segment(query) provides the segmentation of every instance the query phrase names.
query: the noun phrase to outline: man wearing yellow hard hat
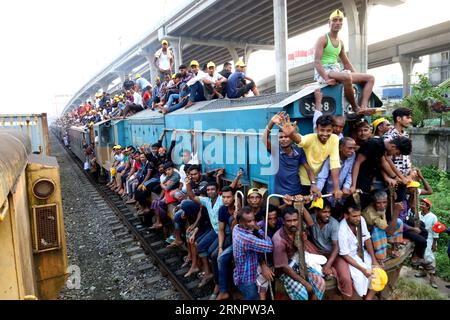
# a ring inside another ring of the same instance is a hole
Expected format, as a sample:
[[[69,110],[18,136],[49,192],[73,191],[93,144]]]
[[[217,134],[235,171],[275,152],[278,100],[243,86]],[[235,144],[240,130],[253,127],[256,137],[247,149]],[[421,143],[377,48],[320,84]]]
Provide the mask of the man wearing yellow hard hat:
[[[228,79],[227,86],[227,98],[234,99],[238,98],[243,97],[252,91],[255,96],[259,96],[259,92],[255,83],[254,80],[247,76],[245,72],[246,65],[243,60],[238,60],[235,65],[235,72],[230,75]]]
[[[330,31],[326,34],[320,37],[317,42],[315,48],[315,71],[314,80],[320,83],[325,83],[332,86],[339,82],[343,84],[345,96],[352,107],[353,112],[358,114],[369,115],[374,114],[374,110],[369,110],[369,99],[371,95],[375,80],[373,76],[368,74],[358,73],[353,66],[346,55],[343,43],[338,36],[343,24],[344,15],[342,11],[338,9],[330,13],[329,21]],[[360,106],[355,99],[353,87],[353,83],[360,83],[364,85]],[[338,60],[343,64],[341,65]]]
[[[161,47],[154,55],[154,60],[153,62],[155,66],[159,72],[160,79],[164,79],[166,74],[167,74],[171,75],[172,73],[174,62],[174,57],[172,51],[170,50],[168,41],[164,39],[161,43]]]
[[[373,135],[375,138],[378,137],[382,137],[385,133],[389,131],[391,127],[390,123],[386,118],[382,117],[377,119],[372,123],[373,129]]]
[[[187,104],[186,103],[185,108],[191,107],[195,102],[204,101],[205,99],[203,82],[202,81],[206,75],[200,68],[199,62],[196,60],[192,60],[190,64],[191,72],[193,76],[187,83],[190,92]]]
[[[223,85],[227,82],[227,78],[224,77],[216,71],[216,66],[214,62],[210,61],[207,65],[207,72],[205,76],[202,81],[203,81],[205,92],[205,96],[206,100],[219,99],[223,98],[221,93],[223,89]]]

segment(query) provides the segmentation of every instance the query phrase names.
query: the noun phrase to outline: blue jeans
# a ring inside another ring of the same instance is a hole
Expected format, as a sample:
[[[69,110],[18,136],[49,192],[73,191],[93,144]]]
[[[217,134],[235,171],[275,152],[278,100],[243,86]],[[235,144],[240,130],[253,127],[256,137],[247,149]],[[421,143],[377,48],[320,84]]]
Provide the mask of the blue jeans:
[[[250,284],[242,284],[238,285],[238,287],[243,296],[244,300],[259,300],[257,285],[254,283]]]
[[[166,104],[168,107],[172,106],[172,105],[174,102],[174,100],[179,100],[179,96],[181,95],[174,93],[170,95]]]
[[[173,222],[175,231],[176,230],[180,230],[183,228],[184,228],[185,223],[185,219],[182,219],[182,215],[184,214],[184,211],[180,209],[181,210],[176,211],[174,215]]]
[[[205,99],[203,86],[201,82],[199,81],[196,82],[196,83],[191,86],[190,87],[190,95],[189,100],[193,102],[204,101]]]
[[[201,240],[197,242],[197,248],[199,257],[205,257],[209,255],[217,248],[218,244],[218,236],[214,229],[210,229],[201,239]]]
[[[231,245],[224,249],[221,255],[217,257],[218,273],[218,280],[219,292],[222,293],[228,292],[228,276],[230,272],[231,263],[233,256],[232,246]]]

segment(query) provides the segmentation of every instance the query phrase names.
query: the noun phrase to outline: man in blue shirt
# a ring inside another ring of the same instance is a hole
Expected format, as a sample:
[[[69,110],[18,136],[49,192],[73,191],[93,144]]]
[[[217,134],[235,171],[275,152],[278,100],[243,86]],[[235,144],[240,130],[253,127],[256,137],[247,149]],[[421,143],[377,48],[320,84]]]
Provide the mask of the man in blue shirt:
[[[245,63],[240,59],[235,66],[235,72],[230,75],[228,79],[227,86],[227,97],[231,99],[239,98],[244,96],[251,90],[256,97],[259,93],[255,83],[252,79],[246,76],[244,72],[246,67]],[[245,80],[251,81],[248,83],[246,83]]]
[[[304,165],[310,180],[314,182],[315,178],[314,175],[307,161],[306,156],[303,150],[295,145],[291,139],[281,131],[278,134],[279,153],[278,158],[279,163],[278,170],[275,175],[274,186],[274,193],[285,195],[296,195],[301,194],[302,189],[299,174],[300,165]],[[266,127],[262,138],[268,152],[272,154],[272,146],[269,137],[271,130],[279,117],[277,113],[272,118]]]

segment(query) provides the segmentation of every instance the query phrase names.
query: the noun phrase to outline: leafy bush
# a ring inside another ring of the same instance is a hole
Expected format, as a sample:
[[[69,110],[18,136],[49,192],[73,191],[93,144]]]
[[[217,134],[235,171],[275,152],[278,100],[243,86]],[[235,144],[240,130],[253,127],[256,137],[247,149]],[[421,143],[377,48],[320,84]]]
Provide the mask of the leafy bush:
[[[447,99],[443,96],[446,94],[447,89],[443,87],[434,87],[429,80],[428,77],[422,74],[415,74],[419,78],[418,82],[412,85],[412,94],[409,96],[404,98],[402,102],[403,106],[407,107],[411,109],[413,114],[413,126],[424,126],[424,120],[434,117],[432,114],[432,110],[431,106],[435,103],[441,103],[445,105],[449,103]]]

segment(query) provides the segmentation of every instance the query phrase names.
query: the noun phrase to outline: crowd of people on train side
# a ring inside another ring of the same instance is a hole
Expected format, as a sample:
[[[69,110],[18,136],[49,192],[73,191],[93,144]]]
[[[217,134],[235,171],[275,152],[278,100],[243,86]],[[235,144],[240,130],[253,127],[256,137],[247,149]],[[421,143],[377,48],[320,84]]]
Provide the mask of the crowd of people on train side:
[[[173,153],[177,140],[177,130],[173,129],[168,151],[162,145],[168,131],[164,130],[158,142],[138,148],[115,146],[109,187],[123,197],[127,205],[135,204],[138,216],[150,218],[152,232],[164,228],[173,234],[166,240],[169,248],[187,252],[182,268],[186,268],[185,277],[200,276],[200,288],[213,281],[215,286],[210,299],[230,299],[235,286],[245,299],[267,299],[275,278],[280,281],[290,299],[323,299],[326,287],[326,279],[335,277],[340,295],[344,299],[359,297],[371,300],[378,289],[373,283],[374,273],[391,260],[403,255],[408,242],[415,243],[410,263],[419,269],[417,276],[429,276],[430,284],[436,288],[434,253],[438,237],[437,218],[432,212],[432,202],[426,198],[417,199],[416,195],[430,195],[432,189],[418,168],[412,166],[410,156],[412,146],[406,130],[411,124],[411,111],[403,107],[393,111],[393,126],[383,117],[370,123],[364,118],[347,124],[345,118],[321,114],[321,93],[316,90],[315,132],[304,136],[297,133],[297,127],[284,112],[278,113],[269,121],[262,139],[269,153],[279,158],[279,169],[274,178],[274,193],[286,196],[278,203],[272,203],[266,208],[267,189],[249,188],[244,199],[235,196],[242,187],[243,171],[229,173],[235,178],[230,184],[224,183],[224,169],[203,173],[196,146],[199,134],[191,130],[192,150],[183,150],[181,156]],[[306,265],[304,275],[298,274],[302,264],[296,233],[301,233]],[[269,138],[273,128],[278,128],[278,144],[275,150]],[[415,212],[415,200],[420,204],[420,212]],[[300,209],[292,204],[301,202],[305,205]],[[351,127],[347,135],[344,131],[344,127]],[[362,235],[359,241],[357,236],[358,228]],[[181,166],[173,165],[181,159]]]

